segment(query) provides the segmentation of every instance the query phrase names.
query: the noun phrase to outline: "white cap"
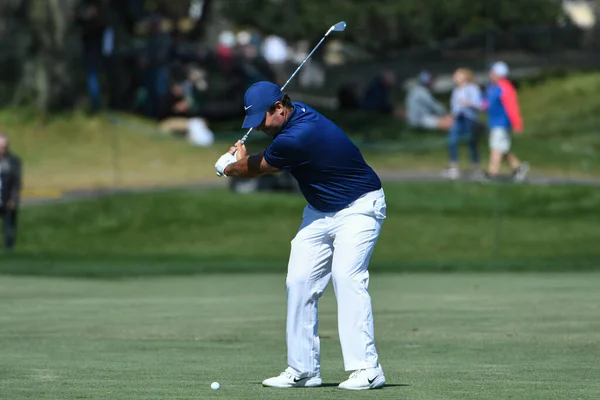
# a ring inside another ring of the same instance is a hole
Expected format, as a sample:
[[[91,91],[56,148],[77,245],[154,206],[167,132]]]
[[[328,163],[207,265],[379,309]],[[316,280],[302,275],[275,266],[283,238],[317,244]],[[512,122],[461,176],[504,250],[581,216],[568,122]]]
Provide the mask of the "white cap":
[[[241,31],[236,34],[236,36],[237,42],[241,45],[245,45],[249,44],[252,38],[250,33],[247,31]]]
[[[236,43],[236,38],[235,34],[231,31],[222,31],[219,35],[219,43],[227,47],[233,47]]]
[[[491,72],[501,77],[507,77],[509,73],[509,69],[508,65],[504,62],[502,61],[498,61],[493,64],[491,68]]]

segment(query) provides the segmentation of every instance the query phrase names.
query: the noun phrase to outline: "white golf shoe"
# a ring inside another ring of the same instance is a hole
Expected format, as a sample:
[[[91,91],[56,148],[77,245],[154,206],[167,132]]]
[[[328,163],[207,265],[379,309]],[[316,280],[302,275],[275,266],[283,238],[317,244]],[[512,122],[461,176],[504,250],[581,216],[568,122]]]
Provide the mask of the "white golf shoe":
[[[266,379],[261,384],[266,387],[283,388],[308,387],[316,387],[322,385],[322,380],[320,376],[306,376],[298,375],[293,369],[288,367],[287,369],[278,376]]]
[[[380,365],[376,366],[378,367],[366,369],[360,369],[354,372],[350,375],[349,379],[339,384],[339,388],[351,390],[362,390],[375,389],[383,387],[385,383],[385,377],[382,369]]]

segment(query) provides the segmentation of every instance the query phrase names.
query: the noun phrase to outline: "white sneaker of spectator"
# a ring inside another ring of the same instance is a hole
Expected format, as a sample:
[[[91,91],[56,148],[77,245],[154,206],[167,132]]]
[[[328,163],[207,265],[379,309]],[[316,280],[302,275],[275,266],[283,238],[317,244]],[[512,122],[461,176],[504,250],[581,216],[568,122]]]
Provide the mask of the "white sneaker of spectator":
[[[450,167],[450,168],[443,170],[442,175],[446,178],[452,180],[456,180],[460,178],[460,172],[458,168],[454,167]]]

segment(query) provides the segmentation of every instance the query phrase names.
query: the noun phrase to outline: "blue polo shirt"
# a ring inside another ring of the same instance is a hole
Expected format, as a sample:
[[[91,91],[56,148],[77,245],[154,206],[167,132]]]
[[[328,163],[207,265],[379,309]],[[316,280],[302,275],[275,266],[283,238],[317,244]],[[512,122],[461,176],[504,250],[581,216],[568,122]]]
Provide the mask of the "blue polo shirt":
[[[298,182],[301,191],[309,204],[316,209],[323,212],[335,212],[341,210],[364,194],[381,188],[381,181],[373,170],[365,161],[359,150],[351,141],[342,129],[315,110],[303,103],[293,102],[294,109],[283,128],[263,154],[267,163],[276,168],[289,171]]]

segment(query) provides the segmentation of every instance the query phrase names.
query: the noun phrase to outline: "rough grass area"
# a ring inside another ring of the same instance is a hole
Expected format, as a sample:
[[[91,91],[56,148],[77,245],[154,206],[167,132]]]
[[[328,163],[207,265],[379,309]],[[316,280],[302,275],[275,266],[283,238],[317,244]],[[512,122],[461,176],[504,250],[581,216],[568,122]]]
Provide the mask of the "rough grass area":
[[[24,180],[26,195],[44,194],[50,190],[89,189],[125,186],[137,186],[179,184],[207,179],[214,176],[214,171],[209,171],[207,161],[219,156],[223,152],[219,148],[197,149],[184,142],[153,131],[139,132],[132,129],[111,124],[107,118],[100,116],[91,118],[81,114],[54,117],[46,126],[39,126],[33,122],[23,123],[24,115],[11,116],[6,110],[0,116],[0,120],[12,143],[13,150],[23,158],[25,175]]]
[[[232,271],[285,271],[291,240],[299,226],[305,201],[300,195],[272,194],[239,195],[225,190],[216,189],[201,191],[178,191],[155,194],[124,195],[86,201],[30,207],[23,210],[20,221],[18,251],[12,256],[4,255],[0,263],[0,273],[104,276]],[[567,270],[596,269],[600,267],[600,215],[600,192],[595,188],[567,186],[537,186],[421,183],[423,184],[385,184],[388,214],[372,262],[374,271],[507,270]]]

